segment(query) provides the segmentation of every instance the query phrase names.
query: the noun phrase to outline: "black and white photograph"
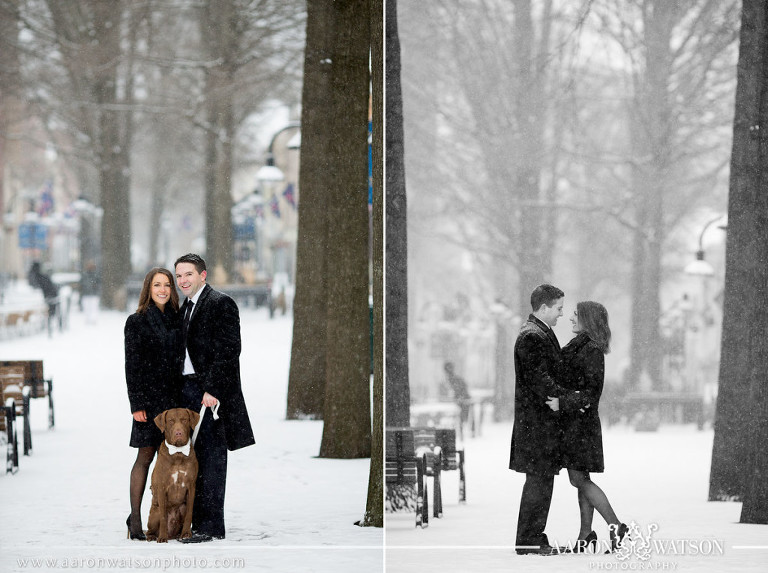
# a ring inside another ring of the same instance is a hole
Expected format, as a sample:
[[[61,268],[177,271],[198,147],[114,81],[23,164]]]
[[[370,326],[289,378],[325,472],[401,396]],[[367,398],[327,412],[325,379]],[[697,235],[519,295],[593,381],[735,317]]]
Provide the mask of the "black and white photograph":
[[[764,571],[768,565],[767,348],[765,340],[768,244],[765,176],[768,63],[768,7],[764,1],[658,0],[451,0],[431,2],[387,0],[385,18],[386,58],[386,278],[385,538],[387,572],[600,571]]]

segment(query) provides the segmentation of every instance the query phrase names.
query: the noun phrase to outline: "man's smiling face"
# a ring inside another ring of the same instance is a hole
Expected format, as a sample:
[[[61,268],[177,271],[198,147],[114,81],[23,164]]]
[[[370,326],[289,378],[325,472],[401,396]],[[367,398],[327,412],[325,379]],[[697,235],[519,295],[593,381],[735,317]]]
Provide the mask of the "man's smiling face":
[[[204,286],[207,273],[207,271],[198,272],[194,264],[185,262],[181,262],[176,267],[176,279],[179,287],[187,298],[191,298]]]

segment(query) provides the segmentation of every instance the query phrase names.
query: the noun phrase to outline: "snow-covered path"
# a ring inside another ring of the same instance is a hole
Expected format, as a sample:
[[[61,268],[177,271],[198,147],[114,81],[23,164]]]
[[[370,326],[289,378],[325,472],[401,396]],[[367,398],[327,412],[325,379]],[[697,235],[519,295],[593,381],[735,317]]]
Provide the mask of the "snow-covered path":
[[[564,572],[660,570],[757,573],[768,571],[768,525],[738,524],[741,503],[706,503],[713,432],[709,430],[697,431],[693,426],[664,427],[657,433],[638,433],[627,427],[604,428],[606,473],[592,475],[595,482],[603,488],[619,517],[628,524],[634,521],[646,537],[648,525],[659,525],[650,538],[666,548],[651,551],[650,559],[642,562],[635,551],[624,562],[611,555],[517,556],[513,549],[520,497],[525,475],[507,470],[511,429],[509,424],[490,424],[484,428],[484,437],[467,440],[467,505],[458,505],[456,472],[444,472],[444,518],[431,518],[428,529],[415,529],[412,514],[386,514],[387,571],[402,573],[425,571],[457,572],[538,571]],[[566,471],[555,478],[555,487],[547,529],[551,544],[566,545],[574,540],[580,527],[575,489],[569,484]],[[600,539],[605,541],[609,535],[604,521],[596,511],[593,524]],[[688,554],[672,554],[672,540],[679,553],[681,545]],[[719,542],[724,549],[721,555],[717,549]]]
[[[126,540],[125,519],[129,511],[128,478],[136,451],[128,446],[131,423],[123,370],[123,325],[128,314],[102,311],[97,325],[86,325],[81,314],[73,312],[70,330],[50,339],[43,333],[0,342],[0,359],[44,359],[45,375],[54,381],[56,429],[48,431],[45,401],[32,400],[33,455],[20,457],[19,473],[0,476],[0,572],[58,570],[96,571],[129,570],[237,569],[249,571],[306,572],[382,571],[382,529],[355,527],[365,510],[369,460],[317,460],[323,422],[289,422],[284,419],[292,321],[282,316],[270,321],[265,310],[241,310],[243,350],[241,360],[244,393],[256,436],[257,445],[230,453],[225,511],[227,539],[198,545],[160,544]],[[147,488],[142,512],[145,527],[151,496]]]

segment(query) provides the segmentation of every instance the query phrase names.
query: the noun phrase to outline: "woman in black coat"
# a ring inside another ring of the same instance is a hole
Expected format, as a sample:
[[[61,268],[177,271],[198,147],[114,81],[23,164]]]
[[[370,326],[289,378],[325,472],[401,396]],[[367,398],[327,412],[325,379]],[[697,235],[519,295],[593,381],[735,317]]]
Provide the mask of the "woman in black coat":
[[[604,381],[604,355],[609,352],[611,333],[608,321],[608,314],[604,306],[594,301],[579,302],[571,320],[575,337],[561,350],[561,385],[571,391],[559,397],[559,401],[551,399],[547,402],[553,410],[561,409],[560,419],[562,431],[562,465],[567,468],[571,484],[577,488],[581,519],[580,531],[575,551],[583,551],[590,544],[596,546],[597,537],[592,528],[593,513],[596,508],[609,525],[612,547],[616,548],[626,534],[627,526],[619,521],[604,491],[590,479],[590,472],[603,472],[604,468],[601,425],[598,413],[598,407]]]
[[[127,521],[131,539],[144,539],[140,511],[150,465],[159,446],[163,439],[163,435],[154,423],[154,418],[164,410],[176,407],[179,402],[178,391],[181,372],[179,322],[178,312],[179,304],[174,277],[168,269],[154,268],[145,276],[137,311],[128,318],[125,325],[125,371],[129,401],[133,417],[133,425],[129,446],[138,448],[138,454],[131,471],[130,486],[131,513]]]

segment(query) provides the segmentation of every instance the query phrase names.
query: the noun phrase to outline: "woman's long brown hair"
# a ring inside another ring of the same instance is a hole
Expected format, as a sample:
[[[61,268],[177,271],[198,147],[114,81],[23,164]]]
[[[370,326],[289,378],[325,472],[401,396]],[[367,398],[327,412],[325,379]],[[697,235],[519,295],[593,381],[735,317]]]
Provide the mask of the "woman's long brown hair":
[[[171,291],[169,304],[174,311],[178,311],[179,305],[179,298],[175,283],[175,278],[171,272],[167,269],[159,267],[155,267],[150,270],[144,278],[143,285],[139,298],[137,313],[142,313],[146,312],[152,302],[153,303],[150,295],[151,291],[151,284],[155,275],[162,274],[169,279],[171,287]]]
[[[596,343],[605,354],[610,353],[611,332],[608,321],[608,314],[606,309],[602,304],[591,301],[583,301],[577,303],[576,311],[581,329],[588,334],[591,340]]]

